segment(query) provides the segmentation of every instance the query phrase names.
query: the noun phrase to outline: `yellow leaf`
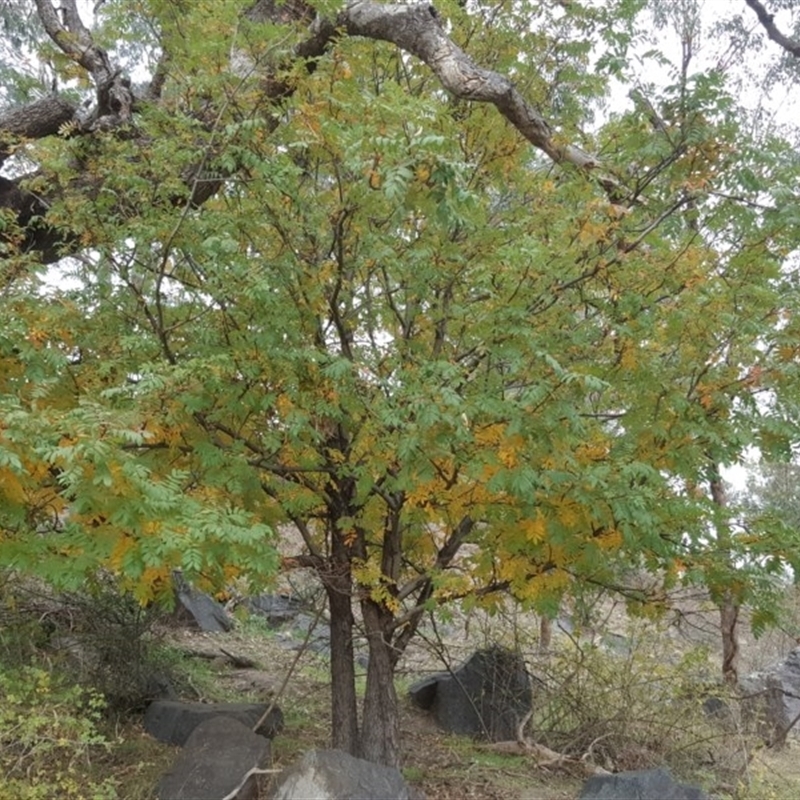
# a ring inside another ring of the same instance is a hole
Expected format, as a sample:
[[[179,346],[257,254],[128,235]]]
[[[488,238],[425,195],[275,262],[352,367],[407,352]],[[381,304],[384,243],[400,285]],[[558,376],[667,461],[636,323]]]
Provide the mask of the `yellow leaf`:
[[[547,525],[543,515],[537,512],[537,516],[533,519],[522,520],[521,527],[528,541],[534,543],[538,543],[544,540],[547,532]]]

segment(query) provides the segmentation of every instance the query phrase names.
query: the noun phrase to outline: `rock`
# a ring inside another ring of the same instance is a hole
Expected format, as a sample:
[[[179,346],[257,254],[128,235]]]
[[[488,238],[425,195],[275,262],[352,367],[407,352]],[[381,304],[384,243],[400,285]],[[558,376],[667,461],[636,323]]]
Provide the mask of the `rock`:
[[[184,745],[196,728],[209,719],[222,717],[233,719],[251,730],[267,709],[267,704],[224,703],[202,704],[163,699],[157,699],[149,705],[144,716],[144,728],[152,736],[158,740],[169,744]],[[283,729],[284,721],[282,711],[275,705],[266,720],[256,732],[260,737],[273,738]]]
[[[710,718],[718,720],[728,720],[732,719],[732,713],[728,704],[722,699],[714,695],[709,695],[702,701],[702,708],[705,715]]]
[[[424,710],[431,710],[436,698],[437,688],[440,681],[450,677],[448,673],[438,673],[422,679],[414,683],[409,689],[409,694],[412,701],[418,707]]]
[[[797,732],[796,721],[800,715],[800,648],[793,649],[784,661],[774,665],[766,670],[748,676],[740,681],[740,687],[745,698],[745,708],[761,722],[763,735],[770,744],[781,744],[793,724],[793,730]]]
[[[225,716],[207,719],[195,728],[170,769],[161,779],[156,789],[156,795],[159,800],[220,800],[238,789],[235,795],[236,800],[255,800],[258,795],[258,778],[255,774],[247,775],[253,769],[264,769],[270,765],[270,740],[255,734],[239,721]]]
[[[446,730],[456,733],[478,736],[494,741],[516,739],[519,722],[530,711],[532,699],[531,680],[522,657],[502,648],[494,647],[489,649],[478,651],[452,673],[439,673],[415,683],[409,690],[412,700],[421,708],[431,710],[439,725]]]
[[[171,680],[168,675],[160,671],[151,671],[142,676],[142,680],[145,690],[150,698],[164,698],[174,700],[178,700],[178,694],[173,685]]]
[[[302,602],[296,598],[286,595],[261,594],[255,597],[245,599],[244,604],[249,612],[265,618],[270,627],[278,627],[286,623],[291,622],[305,609]]]
[[[203,632],[229,632],[233,626],[233,622],[226,612],[222,605],[208,595],[186,584],[176,594],[180,606],[193,623]]]
[[[591,777],[584,785],[578,800],[708,800],[707,794],[698,787],[687,784],[677,783],[667,769],[658,769],[624,772],[611,775],[600,775]]]
[[[399,770],[359,759],[337,750],[314,750],[305,754],[301,761],[281,773],[268,795],[271,800],[358,800],[421,800],[421,795],[407,784]]]

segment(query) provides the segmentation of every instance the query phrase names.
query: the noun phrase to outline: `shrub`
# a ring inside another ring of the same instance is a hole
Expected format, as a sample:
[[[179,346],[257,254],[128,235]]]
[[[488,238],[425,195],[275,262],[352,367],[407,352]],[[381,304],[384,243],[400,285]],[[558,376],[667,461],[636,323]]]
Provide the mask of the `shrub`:
[[[93,756],[106,750],[110,746],[97,727],[105,703],[100,695],[59,681],[42,668],[31,666],[8,668],[0,664],[0,776],[0,795],[7,800],[51,800],[56,797],[86,800],[111,800],[118,797],[114,781],[110,777],[98,782],[88,777]]]
[[[535,714],[532,724],[532,737],[555,750],[579,757],[588,757],[597,764],[616,771],[668,765],[679,775],[699,777],[712,771],[718,776],[734,777],[747,766],[748,742],[738,726],[736,704],[723,689],[709,684],[709,661],[707,652],[699,648],[679,655],[667,636],[653,629],[649,631],[632,630],[623,647],[604,647],[575,639],[564,642],[553,654],[537,663],[538,686],[535,692]],[[724,712],[709,716],[703,702],[713,695]]]
[[[148,702],[171,686],[170,665],[162,656],[153,628],[165,613],[159,608],[144,608],[131,596],[120,592],[111,576],[100,575],[81,592],[57,593],[45,586],[7,576],[0,586],[0,606],[4,623],[0,638],[0,656],[7,665],[35,664],[45,655],[78,684],[96,691],[105,698],[107,712],[122,716],[142,710]]]

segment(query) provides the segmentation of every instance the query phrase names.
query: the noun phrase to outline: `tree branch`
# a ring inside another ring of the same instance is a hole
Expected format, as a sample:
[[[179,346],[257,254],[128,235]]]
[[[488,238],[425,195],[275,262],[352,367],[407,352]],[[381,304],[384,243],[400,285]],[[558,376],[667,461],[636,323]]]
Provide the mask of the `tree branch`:
[[[745,0],[748,6],[755,12],[760,23],[765,30],[769,38],[775,42],[792,56],[796,58],[800,58],[800,43],[783,34],[777,27],[774,22],[774,15],[767,12],[763,4],[756,0]]]
[[[32,102],[24,106],[8,110],[0,114],[0,165],[13,151],[13,146],[19,139],[38,139],[57,134],[62,125],[70,121],[77,111],[77,106],[56,95],[52,95]]]
[[[446,90],[459,99],[491,104],[533,145],[557,164],[571,164],[587,172],[600,166],[599,160],[576,146],[559,142],[552,126],[535,107],[526,101],[509,78],[479,66],[447,36],[437,10],[431,5],[391,4],[383,5],[365,0],[354,0],[334,18],[317,17],[308,30],[308,36],[295,47],[290,58],[305,62],[306,71],[313,72],[319,59],[339,36],[348,35],[389,42],[424,62]],[[76,133],[85,135],[129,125],[137,102],[127,78],[110,61],[106,52],[97,45],[78,12],[76,0],[64,0],[61,17],[50,0],[36,0],[37,11],[48,35],[66,55],[88,71],[96,87],[96,106],[86,114],[58,98],[49,98],[0,117],[0,125],[13,135],[41,138],[54,133],[68,120],[77,122]],[[10,242],[40,253],[44,261],[52,261],[79,247],[78,238],[48,228],[42,221],[51,202],[47,197],[29,196],[16,180],[6,182],[0,189],[0,206],[16,211],[21,229],[38,217],[37,224]],[[313,10],[301,0],[284,3],[261,0],[245,16],[281,23],[305,24]],[[184,196],[174,202],[186,208],[199,206],[217,192],[225,178],[217,174],[206,179],[189,170],[182,177],[192,193],[188,205]],[[284,64],[271,67],[261,84],[263,100],[275,103],[294,93],[297,84],[293,78],[279,76],[276,70]],[[164,56],[143,99],[158,103],[167,72]],[[602,176],[599,183],[610,193],[617,184],[611,177]],[[8,147],[0,135],[0,159],[8,155]],[[77,191],[88,191],[78,183]],[[35,205],[37,214],[29,213]]]
[[[96,45],[89,30],[83,23],[78,12],[75,0],[62,0],[63,24],[50,0],[36,0],[37,11],[47,34],[65,54],[85,69],[92,76],[96,89],[96,107],[81,122],[81,127],[84,131],[111,130],[130,122],[135,101],[129,79],[123,75],[121,70],[113,67],[105,50]]]
[[[430,67],[445,89],[456,97],[465,100],[492,104],[528,141],[557,163],[570,163],[582,169],[592,169],[600,166],[599,160],[576,146],[556,144],[552,127],[538,111],[525,100],[509,79],[498,73],[480,67],[446,35],[439,14],[432,5],[381,4],[358,0],[347,6],[337,18],[335,27],[343,29],[350,35],[391,42],[407,52],[417,57]]]

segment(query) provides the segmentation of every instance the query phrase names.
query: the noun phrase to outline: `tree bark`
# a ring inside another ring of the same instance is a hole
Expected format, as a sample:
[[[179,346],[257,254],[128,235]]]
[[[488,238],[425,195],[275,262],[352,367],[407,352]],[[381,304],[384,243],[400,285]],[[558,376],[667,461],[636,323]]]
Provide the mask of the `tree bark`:
[[[396,767],[400,765],[400,741],[398,700],[394,684],[394,674],[397,658],[393,650],[389,631],[393,622],[393,616],[384,608],[370,599],[364,599],[361,604],[363,618],[368,640],[369,660],[363,710],[361,742],[362,757],[370,761]]]
[[[729,686],[735,687],[738,683],[739,642],[738,635],[738,624],[740,605],[734,594],[730,589],[723,587],[717,590],[715,599],[720,615],[720,629],[722,644],[722,680]],[[714,464],[710,484],[711,499],[721,512],[727,505],[727,495],[724,484],[719,472],[719,466]],[[730,530],[726,521],[718,521],[717,526],[717,542],[721,557],[730,562]]]
[[[739,645],[738,636],[738,621],[740,607],[733,597],[731,591],[726,591],[719,602],[720,624],[723,651],[722,660],[722,673],[725,684],[735,688],[738,684]]]
[[[774,15],[768,12],[759,0],[744,0],[747,4],[756,14],[760,23],[771,40],[775,42],[794,58],[800,58],[800,42],[782,33],[774,23]]]
[[[339,562],[335,573],[322,575],[329,604],[331,657],[330,661],[332,746],[356,757],[360,756],[353,638],[354,626],[351,592],[351,577],[349,563]]]
[[[552,636],[552,620],[545,615],[541,615],[539,622],[539,636],[538,649],[540,653],[547,653],[551,650]]]

